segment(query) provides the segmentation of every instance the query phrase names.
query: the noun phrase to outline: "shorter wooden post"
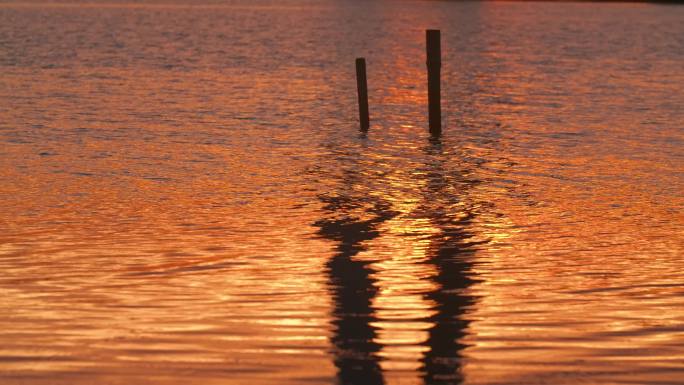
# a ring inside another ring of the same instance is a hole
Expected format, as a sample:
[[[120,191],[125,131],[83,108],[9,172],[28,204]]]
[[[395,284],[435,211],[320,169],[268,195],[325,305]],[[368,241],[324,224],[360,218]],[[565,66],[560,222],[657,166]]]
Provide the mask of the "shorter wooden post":
[[[356,69],[357,85],[358,97],[359,111],[360,127],[362,131],[367,131],[369,128],[369,114],[368,99],[367,84],[366,67],[365,58],[356,58]]]
[[[440,30],[426,30],[427,71],[428,73],[428,95],[429,129],[432,136],[437,136],[441,135],[441,92],[440,88],[441,68],[441,51]]]

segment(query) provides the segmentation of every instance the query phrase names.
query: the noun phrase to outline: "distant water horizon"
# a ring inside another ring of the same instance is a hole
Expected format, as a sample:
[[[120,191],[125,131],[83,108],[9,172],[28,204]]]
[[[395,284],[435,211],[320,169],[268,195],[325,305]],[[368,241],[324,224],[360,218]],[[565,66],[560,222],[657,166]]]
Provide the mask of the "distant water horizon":
[[[189,5],[209,5],[232,6],[240,5],[241,1],[237,0],[144,0],[140,1],[122,0],[2,0],[0,4],[9,4],[18,5],[22,4],[33,5],[44,5],[97,4],[102,5],[107,4],[130,5]],[[398,0],[408,2],[422,1],[429,2],[452,2],[457,3],[461,2],[465,3],[472,2],[506,2],[533,3],[537,2],[546,3],[638,3],[665,4],[683,4],[684,0]],[[291,1],[260,0],[253,3],[272,4],[284,4],[291,3]],[[320,3],[320,0],[307,0],[298,2],[313,4]],[[359,0],[343,0],[341,1],[353,2]],[[388,0],[376,0],[380,3]]]

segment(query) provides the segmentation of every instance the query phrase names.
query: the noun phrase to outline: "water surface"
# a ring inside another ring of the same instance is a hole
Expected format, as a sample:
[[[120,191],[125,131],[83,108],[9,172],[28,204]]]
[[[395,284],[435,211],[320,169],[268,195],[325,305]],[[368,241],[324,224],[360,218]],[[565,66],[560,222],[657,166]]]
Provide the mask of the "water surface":
[[[0,381],[4,384],[441,384],[678,384],[684,376],[684,76],[684,7],[645,4],[497,3],[394,1],[234,1],[218,3],[7,3],[0,5]],[[434,141],[427,136],[424,29],[442,29],[444,136]],[[358,133],[354,65],[356,56],[367,57],[372,129],[366,136]]]

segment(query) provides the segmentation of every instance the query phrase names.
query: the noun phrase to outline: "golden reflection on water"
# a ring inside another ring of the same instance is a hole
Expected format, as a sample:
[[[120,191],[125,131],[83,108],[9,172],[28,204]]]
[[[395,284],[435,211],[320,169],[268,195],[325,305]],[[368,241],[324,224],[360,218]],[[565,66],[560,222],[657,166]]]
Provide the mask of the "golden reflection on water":
[[[329,265],[332,276],[331,287],[335,304],[332,339],[336,346],[338,377],[343,381],[360,381],[365,377],[367,383],[457,383],[462,381],[460,351],[466,346],[459,343],[467,327],[467,321],[458,319],[475,300],[465,292],[473,282],[469,276],[470,258],[474,246],[483,242],[466,229],[473,218],[472,208],[477,205],[465,195],[478,182],[468,176],[468,171],[455,168],[447,162],[441,142],[437,142],[402,150],[404,154],[393,155],[394,147],[388,148],[389,154],[375,154],[361,147],[350,159],[365,159],[347,162],[339,157],[343,178],[338,190],[321,198],[333,215],[317,223],[323,236],[340,242],[339,253]],[[367,169],[376,170],[398,162],[404,164],[386,173],[379,173],[381,182],[375,181]],[[362,299],[345,297],[345,291],[357,292],[361,290],[367,294]],[[353,270],[341,267],[342,262],[358,266]],[[454,189],[460,189],[460,195],[448,193]],[[358,319],[360,313],[366,316],[364,323]],[[373,191],[371,186],[383,186],[381,190]],[[358,341],[362,335],[368,340],[364,343]]]

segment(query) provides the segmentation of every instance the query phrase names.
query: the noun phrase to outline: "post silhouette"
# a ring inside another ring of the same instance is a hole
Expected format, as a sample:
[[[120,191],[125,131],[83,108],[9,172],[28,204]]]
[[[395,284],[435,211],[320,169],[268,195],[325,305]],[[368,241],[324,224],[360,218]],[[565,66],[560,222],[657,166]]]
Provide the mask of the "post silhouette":
[[[426,30],[426,43],[427,61],[428,83],[428,95],[429,129],[432,136],[437,136],[441,135],[441,93],[440,89],[441,67],[441,47],[440,30]]]
[[[368,99],[367,84],[366,67],[365,58],[356,58],[356,68],[357,86],[359,110],[360,127],[362,131],[367,131],[369,128],[369,114]]]

